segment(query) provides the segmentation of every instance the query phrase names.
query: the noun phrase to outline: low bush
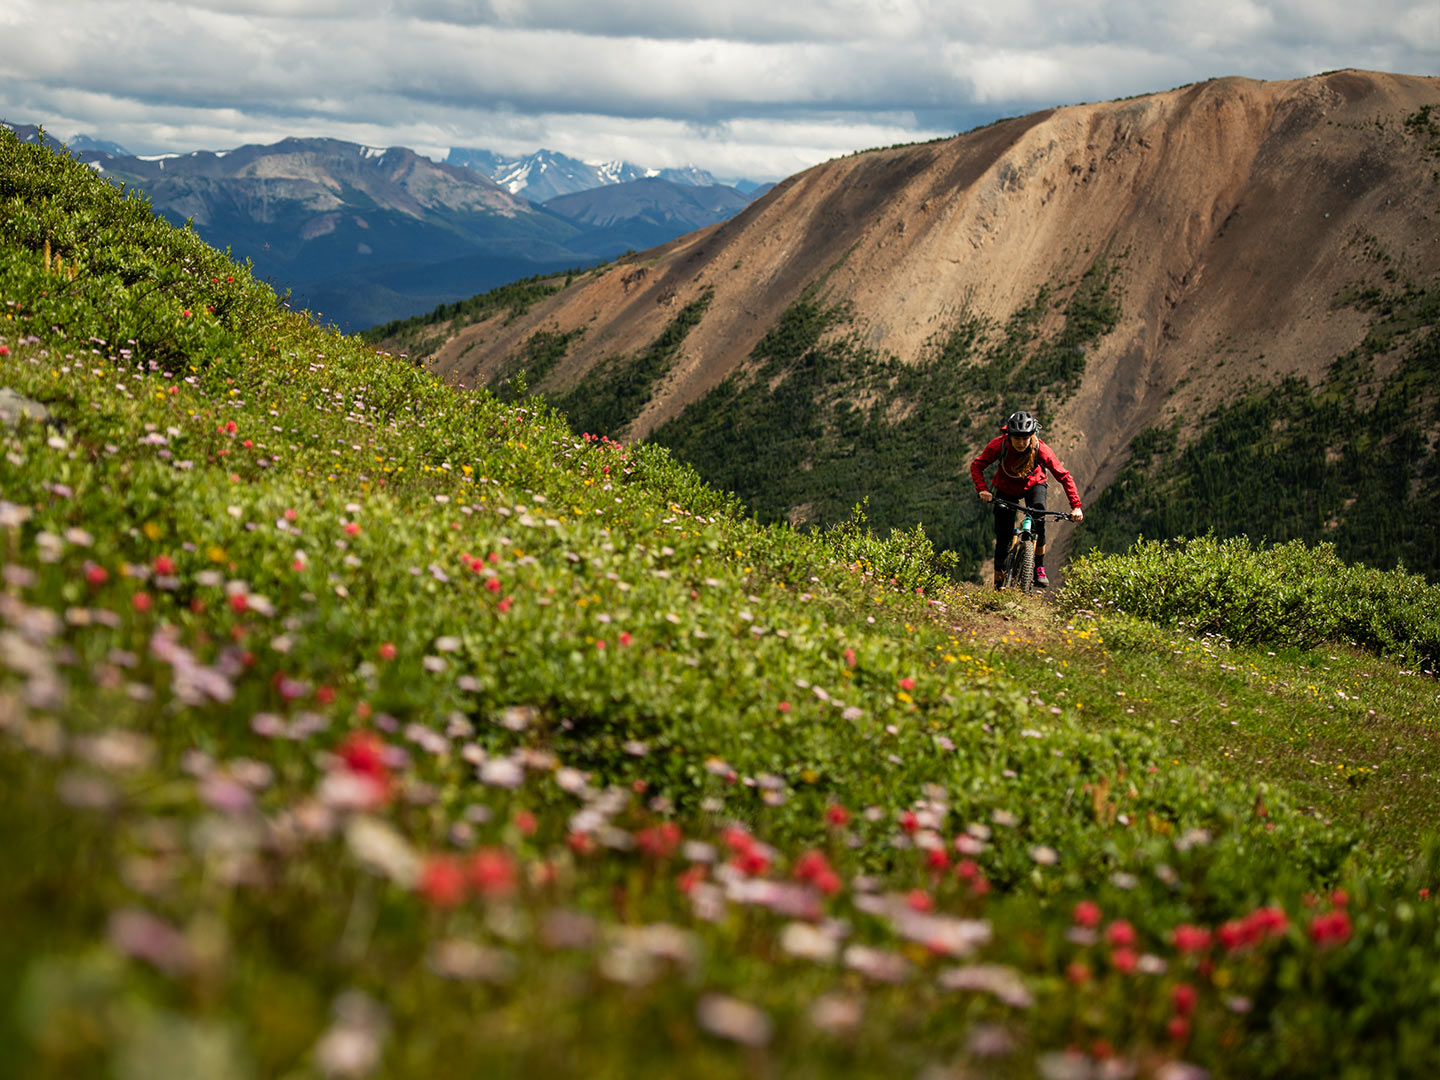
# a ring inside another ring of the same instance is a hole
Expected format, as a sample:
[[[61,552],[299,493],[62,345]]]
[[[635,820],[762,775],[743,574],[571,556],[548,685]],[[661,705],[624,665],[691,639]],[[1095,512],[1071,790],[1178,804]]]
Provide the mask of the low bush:
[[[1062,602],[1067,609],[1117,610],[1166,624],[1185,624],[1196,631],[1220,633],[1235,642],[1310,647],[1324,641],[1347,643],[1410,662],[1433,666],[1440,657],[1440,588],[1398,566],[1390,572],[1342,562],[1330,543],[1310,547],[1300,541],[1275,546],[1254,545],[1245,537],[1221,540],[1209,535],[1177,543],[1140,540],[1122,555],[1089,554],[1069,565]]]

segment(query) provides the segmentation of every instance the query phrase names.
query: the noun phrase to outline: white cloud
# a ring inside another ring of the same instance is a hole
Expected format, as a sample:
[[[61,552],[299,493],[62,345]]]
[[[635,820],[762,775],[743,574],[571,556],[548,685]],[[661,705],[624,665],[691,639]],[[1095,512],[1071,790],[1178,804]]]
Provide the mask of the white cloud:
[[[1281,79],[1349,65],[1429,74],[1440,56],[1440,11],[1433,0],[1196,0],[1168,5],[1146,0],[718,0],[698,5],[657,0],[169,0],[8,0],[0,12],[7,63],[0,73],[0,117],[48,124],[62,135],[86,130],[144,151],[220,148],[292,134],[330,136],[441,151],[448,145],[475,145],[511,152],[545,146],[586,157],[624,157],[654,166],[694,162],[717,172],[775,177],[850,149],[950,133],[995,117],[1068,102],[1125,96],[1224,74]]]

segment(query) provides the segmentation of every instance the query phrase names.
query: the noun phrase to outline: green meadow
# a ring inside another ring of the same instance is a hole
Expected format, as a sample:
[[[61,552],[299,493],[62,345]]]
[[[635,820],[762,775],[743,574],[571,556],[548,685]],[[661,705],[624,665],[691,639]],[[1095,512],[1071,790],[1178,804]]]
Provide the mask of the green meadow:
[[[0,1075],[20,1077],[712,1076],[1413,1077],[1440,1069],[1440,858],[1432,799],[1440,769],[1440,591],[1416,575],[1343,563],[1332,549],[1195,538],[1077,559],[1054,602],[996,594],[946,577],[948,562],[920,529],[877,537],[862,518],[822,532],[765,525],[662,448],[578,434],[543,397],[451,390],[406,361],[315,326],[241,266],[76,163],[0,132],[0,382],[35,414],[0,427],[0,914]]]

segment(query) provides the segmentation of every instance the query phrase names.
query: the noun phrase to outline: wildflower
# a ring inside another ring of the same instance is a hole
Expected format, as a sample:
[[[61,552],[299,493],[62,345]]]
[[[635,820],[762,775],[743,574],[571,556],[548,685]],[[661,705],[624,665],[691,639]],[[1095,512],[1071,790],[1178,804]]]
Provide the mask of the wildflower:
[[[152,568],[157,575],[167,576],[173,575],[176,569],[176,565],[174,561],[171,557],[162,554],[153,559]]]
[[[1067,966],[1065,974],[1067,980],[1073,985],[1083,985],[1091,979],[1092,973],[1088,965],[1080,961],[1073,961]]]
[[[150,595],[140,591],[132,596],[132,607],[138,613],[144,613],[150,611],[153,605],[153,601]]]
[[[701,1027],[712,1035],[753,1047],[762,1046],[769,1042],[772,1032],[772,1025],[768,1016],[759,1009],[733,998],[715,993],[708,993],[700,999],[697,1009],[697,1019]]]
[[[435,855],[426,860],[422,867],[416,889],[422,899],[433,907],[442,908],[455,907],[465,899],[467,885],[465,872],[456,857],[445,855]]]
[[[1330,912],[1317,915],[1311,920],[1308,930],[1310,938],[1316,945],[1323,946],[1343,944],[1352,936],[1353,928],[1348,913],[1341,908]]]
[[[344,526],[344,532],[348,535],[353,536],[358,534],[361,530],[361,526],[356,522],[351,521]]]
[[[844,652],[844,661],[847,668],[855,668],[857,659],[854,648],[847,648]]]
[[[1187,1016],[1193,1012],[1197,999],[1197,993],[1193,986],[1181,982],[1173,988],[1171,995],[1172,1003],[1178,1015]]]
[[[906,904],[911,910],[922,913],[928,913],[934,909],[934,901],[930,894],[924,890],[917,889],[909,891],[906,897]]]
[[[950,858],[948,852],[943,848],[933,848],[926,853],[926,862],[928,869],[938,872],[942,872],[950,868]]]
[[[788,713],[792,707],[790,703],[782,700],[778,705],[778,710],[782,713]]]
[[[84,569],[85,579],[90,586],[98,588],[108,580],[109,575],[107,570],[103,567],[87,561]]]
[[[501,592],[502,585],[498,578],[488,578],[485,584],[486,589],[493,593]]]
[[[1183,1016],[1178,1015],[1171,1018],[1166,1025],[1166,1033],[1172,1039],[1178,1042],[1188,1038],[1190,1031],[1190,1021]]]
[[[1206,928],[1188,924],[1182,924],[1173,931],[1172,940],[1177,950],[1183,953],[1190,953],[1203,951],[1209,946],[1212,936],[1210,931]]]
[[[1127,920],[1113,920],[1106,929],[1106,940],[1113,946],[1124,948],[1132,947],[1138,940],[1138,936],[1133,926]]]
[[[510,852],[497,848],[484,848],[475,852],[470,858],[467,869],[468,877],[471,884],[481,895],[487,897],[506,896],[514,891],[517,879],[515,862]]]
[[[1115,970],[1124,975],[1133,974],[1138,965],[1138,956],[1132,949],[1121,947],[1113,950],[1110,955],[1110,961]]]
[[[683,838],[680,827],[675,822],[664,822],[658,825],[640,830],[635,835],[636,845],[642,853],[657,858],[672,858],[679,848]]]
[[[904,811],[900,817],[900,824],[902,829],[909,834],[913,834],[919,829],[920,825],[917,815],[912,811]]]
[[[1099,926],[1102,916],[1101,910],[1098,904],[1091,900],[1082,900],[1077,903],[1073,909],[1072,918],[1075,925],[1092,929]]]
[[[392,661],[396,656],[398,651],[395,645],[388,641],[381,644],[378,649],[378,654],[383,661]]]
[[[682,894],[690,895],[696,886],[705,880],[707,873],[706,867],[702,864],[697,864],[689,867],[678,875],[676,879],[676,885]]]
[[[908,676],[901,678],[898,682],[898,684],[902,690],[907,691],[913,690],[916,684],[914,679]]]
[[[628,631],[622,631],[618,637],[618,641],[621,646],[627,647],[632,644],[633,639],[631,635]]]
[[[249,609],[249,597],[244,592],[238,592],[231,595],[228,602],[232,610],[237,614],[243,614]]]

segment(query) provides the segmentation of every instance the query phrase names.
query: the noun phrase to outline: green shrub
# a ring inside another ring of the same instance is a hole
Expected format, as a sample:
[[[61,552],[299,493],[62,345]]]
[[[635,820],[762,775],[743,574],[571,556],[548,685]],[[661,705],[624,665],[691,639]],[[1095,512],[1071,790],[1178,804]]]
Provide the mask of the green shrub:
[[[1235,642],[1310,647],[1324,641],[1349,643],[1386,655],[1432,665],[1440,658],[1440,589],[1400,567],[1387,571],[1341,562],[1330,543],[1308,548],[1301,540],[1274,546],[1254,546],[1244,537],[1221,540],[1209,535],[1178,543],[1140,540],[1122,555],[1089,554],[1070,564],[1062,603],[1069,609],[1118,610],[1166,624],[1183,624],[1196,631],[1220,633]]]

